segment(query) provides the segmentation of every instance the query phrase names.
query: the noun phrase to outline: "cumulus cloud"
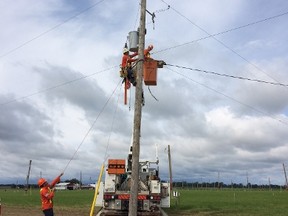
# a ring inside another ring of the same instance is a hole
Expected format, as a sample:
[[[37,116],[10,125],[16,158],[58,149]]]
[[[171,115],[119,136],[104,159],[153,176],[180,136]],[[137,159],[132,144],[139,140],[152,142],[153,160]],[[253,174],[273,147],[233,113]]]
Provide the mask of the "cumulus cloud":
[[[288,149],[286,128],[287,124],[287,87],[234,79],[175,67],[175,65],[274,82],[287,83],[286,69],[287,65],[285,15],[219,35],[214,38],[208,35],[238,27],[282,13],[288,2],[234,1],[221,0],[216,3],[208,1],[181,1],[181,5],[173,1],[147,3],[147,9],[156,14],[154,25],[148,13],[146,19],[146,45],[154,44],[152,58],[164,60],[170,65],[158,70],[158,86],[143,86],[145,103],[142,108],[141,143],[141,158],[156,160],[156,148],[160,159],[160,174],[163,179],[169,179],[167,151],[167,145],[171,146],[173,177],[176,181],[217,181],[246,183],[247,174],[252,183],[264,183],[270,176],[274,184],[283,184],[281,163],[285,163]],[[1,153],[0,162],[0,183],[24,182],[29,161],[33,159],[31,180],[34,184],[40,175],[50,178],[65,169],[65,178],[78,178],[82,171],[84,182],[95,181],[100,165],[108,158],[126,158],[131,141],[134,116],[135,90],[133,86],[128,93],[128,105],[123,104],[124,95],[119,70],[122,52],[129,31],[136,30],[139,24],[139,3],[132,1],[127,3],[104,1],[97,4],[91,1],[77,2],[50,0],[46,2],[18,1],[14,5],[0,2],[2,19],[0,26],[5,30],[0,36],[1,42],[0,67],[1,71],[0,88],[1,93],[0,142]]]

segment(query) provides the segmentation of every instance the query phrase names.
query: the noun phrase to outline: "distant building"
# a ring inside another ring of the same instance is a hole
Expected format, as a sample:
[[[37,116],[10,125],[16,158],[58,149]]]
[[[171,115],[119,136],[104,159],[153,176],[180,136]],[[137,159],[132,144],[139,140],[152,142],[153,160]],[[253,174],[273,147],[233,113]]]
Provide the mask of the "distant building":
[[[69,190],[73,190],[80,189],[80,185],[77,183],[68,183],[67,188]]]
[[[75,190],[80,189],[80,185],[76,183],[65,182],[63,183],[59,183],[55,185],[55,189],[58,190]]]
[[[82,189],[95,189],[95,184],[90,184],[86,185],[82,185],[81,188]]]
[[[58,190],[67,190],[68,189],[68,185],[71,183],[59,183],[55,185],[55,189]]]

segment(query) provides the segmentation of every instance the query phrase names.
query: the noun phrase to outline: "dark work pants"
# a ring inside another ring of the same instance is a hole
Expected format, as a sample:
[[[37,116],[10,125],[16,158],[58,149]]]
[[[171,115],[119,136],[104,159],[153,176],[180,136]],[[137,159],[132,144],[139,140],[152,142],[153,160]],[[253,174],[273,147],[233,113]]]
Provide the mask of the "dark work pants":
[[[51,209],[43,210],[44,215],[47,216],[54,216],[53,209],[52,207]]]
[[[128,68],[127,71],[127,76],[129,81],[133,84],[135,81],[135,77],[134,77],[132,68]]]

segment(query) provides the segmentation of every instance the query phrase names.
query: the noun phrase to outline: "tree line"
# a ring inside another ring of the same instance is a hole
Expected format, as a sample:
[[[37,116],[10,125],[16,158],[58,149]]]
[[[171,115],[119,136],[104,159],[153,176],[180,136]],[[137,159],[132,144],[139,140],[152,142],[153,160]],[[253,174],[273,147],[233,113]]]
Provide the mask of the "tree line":
[[[187,188],[194,189],[203,189],[207,188],[211,189],[213,188],[217,189],[226,188],[239,188],[254,189],[276,189],[287,188],[283,185],[270,184],[264,184],[258,185],[260,184],[255,184],[247,183],[249,184],[238,183],[234,183],[226,184],[222,182],[193,182],[179,181],[175,181],[177,182],[173,182],[173,187],[179,188],[183,188],[183,189]]]

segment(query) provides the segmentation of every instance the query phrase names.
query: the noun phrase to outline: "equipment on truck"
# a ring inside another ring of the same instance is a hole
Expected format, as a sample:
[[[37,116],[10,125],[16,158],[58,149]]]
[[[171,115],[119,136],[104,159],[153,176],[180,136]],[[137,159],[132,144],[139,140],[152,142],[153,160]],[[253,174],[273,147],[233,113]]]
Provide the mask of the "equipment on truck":
[[[132,164],[132,147],[131,145],[127,159],[108,159],[108,168],[106,169],[104,186],[103,191],[103,208],[100,216],[117,215],[128,215],[130,191]],[[137,215],[148,216],[161,216],[161,208],[170,208],[170,184],[161,182],[159,176],[159,172],[158,165],[159,161],[157,157],[156,161],[139,161],[139,174],[138,197],[138,210]]]

